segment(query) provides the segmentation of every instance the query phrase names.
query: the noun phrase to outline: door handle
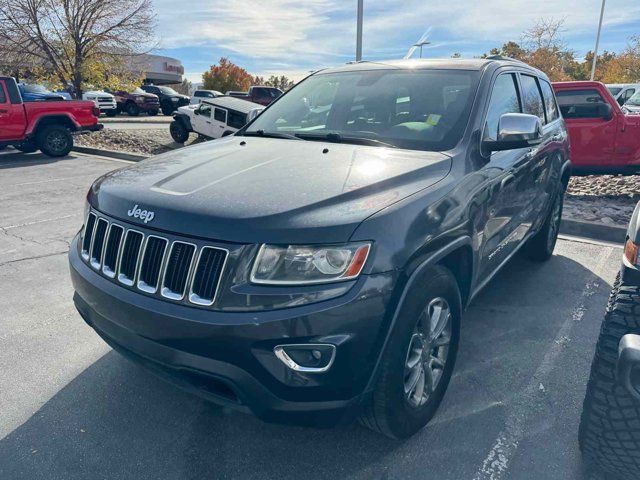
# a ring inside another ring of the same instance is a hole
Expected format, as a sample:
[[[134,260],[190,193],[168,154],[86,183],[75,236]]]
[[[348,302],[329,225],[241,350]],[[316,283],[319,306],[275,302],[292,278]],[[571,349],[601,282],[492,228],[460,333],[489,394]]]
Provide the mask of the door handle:
[[[514,181],[516,177],[512,174],[508,174],[505,178],[502,179],[501,184],[501,189],[504,189]]]

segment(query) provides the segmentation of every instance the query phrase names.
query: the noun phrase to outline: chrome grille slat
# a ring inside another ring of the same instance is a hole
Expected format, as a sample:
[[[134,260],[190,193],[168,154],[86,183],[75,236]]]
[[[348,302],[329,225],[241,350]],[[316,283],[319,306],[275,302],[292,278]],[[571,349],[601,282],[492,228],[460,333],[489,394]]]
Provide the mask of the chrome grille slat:
[[[92,240],[91,239],[90,256],[89,261],[91,266],[96,269],[100,269],[102,263],[102,259],[106,235],[109,223],[106,219],[101,218],[97,220],[95,227]]]
[[[162,269],[164,256],[167,243],[167,239],[153,235],[149,235],[146,239],[139,268],[138,277],[137,288],[148,293],[155,293],[158,287],[160,275]]]
[[[179,241],[174,241],[169,252],[162,283],[161,296],[174,300],[180,300],[184,298],[187,285],[197,246],[190,243]]]
[[[124,229],[123,227],[112,223],[108,230],[102,268],[103,273],[110,278],[114,278],[116,273],[117,266]]]
[[[133,286],[134,284],[141,251],[142,243],[144,239],[144,235],[140,232],[129,229],[126,234],[118,267],[118,280],[122,283],[129,286]]]
[[[123,286],[162,298],[204,307],[214,305],[229,256],[229,250],[219,247],[192,243],[176,239],[174,235],[165,236],[142,232],[111,221],[93,210],[87,215],[79,249],[83,260],[104,276],[118,282]]]
[[[95,214],[89,213],[86,219],[81,252],[82,257],[86,260],[90,259],[89,258],[89,253],[91,248],[91,244],[95,227],[96,220],[97,218]]]
[[[223,249],[205,246],[200,251],[191,285],[189,297],[190,302],[200,305],[209,306],[213,304],[218,290],[228,255],[228,251]]]

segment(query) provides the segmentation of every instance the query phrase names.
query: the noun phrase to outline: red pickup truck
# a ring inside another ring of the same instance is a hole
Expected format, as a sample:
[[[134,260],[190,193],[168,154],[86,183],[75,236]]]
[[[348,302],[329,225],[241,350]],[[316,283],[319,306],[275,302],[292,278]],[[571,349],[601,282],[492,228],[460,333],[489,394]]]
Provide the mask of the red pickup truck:
[[[0,150],[10,145],[26,153],[34,152],[38,150],[49,156],[58,157],[67,155],[73,146],[73,139],[72,134],[89,131],[96,131],[102,129],[103,125],[98,123],[99,110],[92,101],[59,101],[37,102],[23,102],[14,78],[0,76]]]
[[[571,144],[571,153],[572,171],[579,174],[596,173],[616,174],[614,173],[633,174],[640,173],[640,115],[628,115],[624,113],[605,85],[599,82],[575,81],[577,82],[558,82],[553,84],[559,106],[567,126]]]
[[[243,99],[266,106],[268,105],[281,96],[284,93],[279,89],[274,87],[262,86],[251,86],[247,92],[243,92],[231,91],[227,92],[227,95]]]

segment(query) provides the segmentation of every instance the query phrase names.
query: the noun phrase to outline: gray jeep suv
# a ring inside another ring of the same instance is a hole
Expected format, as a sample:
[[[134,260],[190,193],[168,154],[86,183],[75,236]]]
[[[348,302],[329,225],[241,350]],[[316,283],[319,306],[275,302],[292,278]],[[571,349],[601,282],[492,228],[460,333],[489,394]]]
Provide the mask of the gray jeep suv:
[[[273,421],[325,426],[358,418],[366,425],[396,439],[413,434],[428,422],[441,402],[454,368],[463,312],[475,295],[519,249],[536,261],[548,260],[554,250],[569,171],[569,143],[548,78],[541,72],[509,58],[479,60],[426,60],[358,63],[317,72],[295,86],[234,136],[164,154],[100,177],[88,192],[85,224],[74,240],[69,256],[77,309],[89,325],[117,350],[164,377],[211,400]]]

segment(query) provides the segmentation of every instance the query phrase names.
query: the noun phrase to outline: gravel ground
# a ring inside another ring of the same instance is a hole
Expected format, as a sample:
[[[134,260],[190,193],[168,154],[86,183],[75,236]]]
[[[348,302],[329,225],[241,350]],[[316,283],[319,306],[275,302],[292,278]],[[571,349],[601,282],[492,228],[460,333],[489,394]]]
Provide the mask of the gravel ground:
[[[602,175],[596,176],[575,177],[571,179],[565,202],[565,218],[615,225],[626,226],[636,204],[640,199],[640,176],[618,176]],[[125,151],[150,155],[164,153],[182,146],[172,141],[167,125],[160,128],[139,130],[133,129],[123,130],[111,129],[77,137],[77,145]],[[188,145],[199,141],[195,134],[191,134]]]
[[[169,132],[169,126],[163,126],[162,128],[152,129],[142,129],[138,130],[134,129],[122,130],[112,129],[104,130],[86,135],[81,135],[76,138],[77,145],[82,146],[99,148],[151,155],[163,153],[181,147],[181,145],[174,142]],[[197,141],[197,135],[191,134],[186,146]]]

